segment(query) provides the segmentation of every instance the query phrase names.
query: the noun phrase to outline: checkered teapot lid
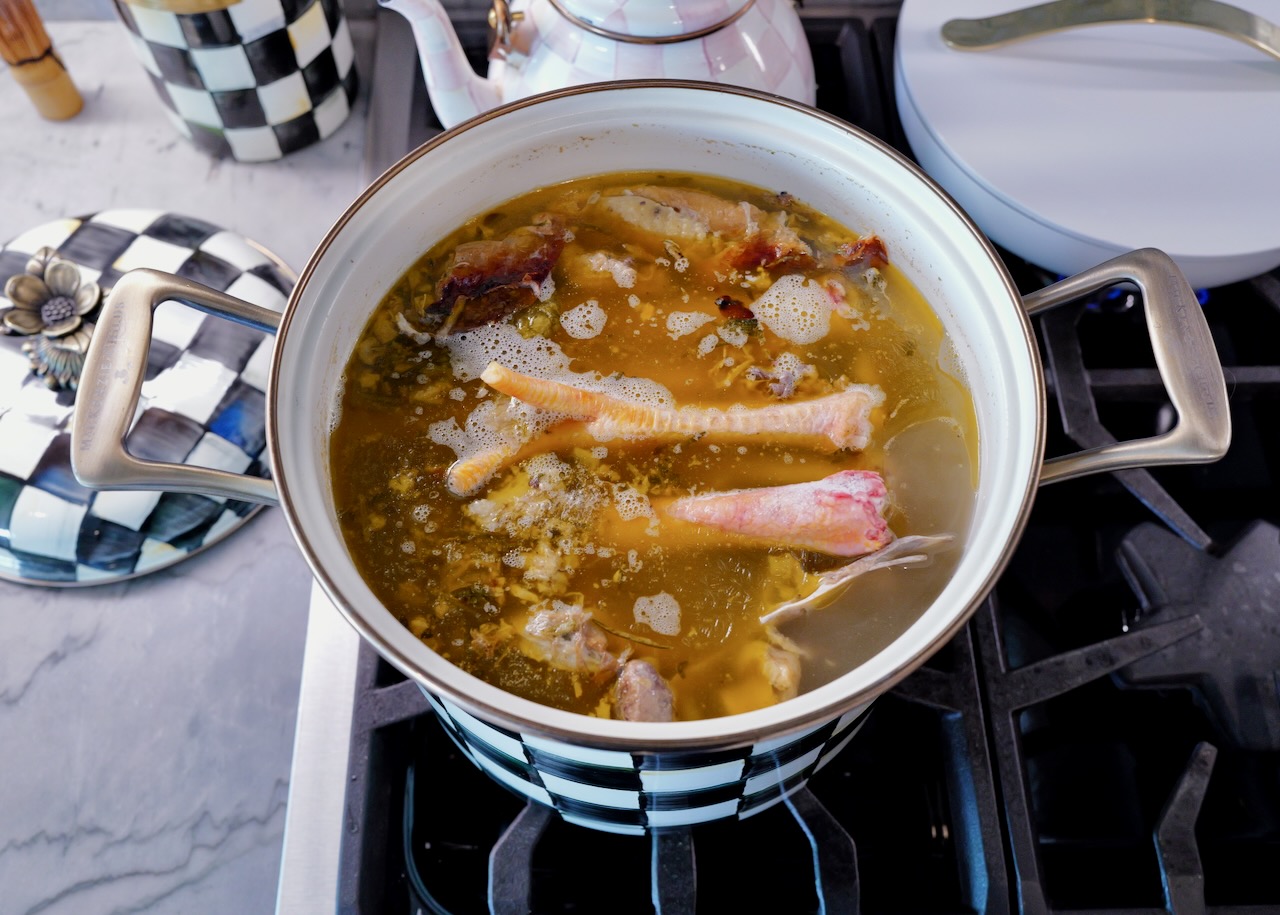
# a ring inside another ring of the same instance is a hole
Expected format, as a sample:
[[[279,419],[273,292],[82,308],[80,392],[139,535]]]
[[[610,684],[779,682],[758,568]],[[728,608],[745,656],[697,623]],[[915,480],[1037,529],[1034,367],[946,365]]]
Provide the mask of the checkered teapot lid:
[[[102,300],[125,271],[145,267],[170,272],[273,310],[282,310],[296,277],[277,257],[239,235],[200,220],[155,210],[119,209],[46,223],[27,231],[0,248],[0,482],[0,578],[45,585],[83,585],[129,578],[167,567],[238,530],[261,506],[183,493],[90,490],[77,483],[70,466],[70,435],[79,371]],[[265,391],[273,339],[262,332],[214,318],[172,300],[157,307],[138,415],[126,441],[129,451],[145,459],[197,465],[262,476],[268,475],[265,447]]]

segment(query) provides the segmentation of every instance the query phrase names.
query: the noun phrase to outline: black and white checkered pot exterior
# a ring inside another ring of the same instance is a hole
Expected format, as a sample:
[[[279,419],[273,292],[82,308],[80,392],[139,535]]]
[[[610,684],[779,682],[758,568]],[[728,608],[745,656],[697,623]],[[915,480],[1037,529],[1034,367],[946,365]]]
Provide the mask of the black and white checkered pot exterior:
[[[135,53],[149,74],[176,127],[195,144],[213,154],[248,162],[273,160],[332,135],[345,121],[355,100],[358,83],[350,31],[339,0],[241,0],[221,10],[196,14],[178,14],[114,0],[119,16],[130,31]]]
[[[863,704],[837,719],[788,735],[730,749],[631,752],[578,745],[503,728],[484,722],[453,703],[422,689],[445,730],[472,762],[506,788],[555,809],[565,821],[607,832],[641,835],[651,831],[730,819],[743,819],[773,806],[806,784],[808,779],[846,746],[865,721],[872,704]]]

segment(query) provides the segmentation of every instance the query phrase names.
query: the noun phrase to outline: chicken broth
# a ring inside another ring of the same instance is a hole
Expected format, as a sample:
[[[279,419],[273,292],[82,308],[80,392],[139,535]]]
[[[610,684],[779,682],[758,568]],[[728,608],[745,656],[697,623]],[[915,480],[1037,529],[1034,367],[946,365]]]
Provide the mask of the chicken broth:
[[[369,586],[412,633],[454,664],[512,693],[583,714],[644,720],[695,719],[743,712],[784,700],[848,671],[903,632],[946,584],[961,550],[923,535],[964,536],[975,492],[977,434],[972,401],[960,380],[945,372],[946,333],[875,235],[860,236],[792,197],[704,176],[626,172],[542,188],[473,219],[425,253],[380,302],[349,359],[330,451],[334,497],[345,542]]]

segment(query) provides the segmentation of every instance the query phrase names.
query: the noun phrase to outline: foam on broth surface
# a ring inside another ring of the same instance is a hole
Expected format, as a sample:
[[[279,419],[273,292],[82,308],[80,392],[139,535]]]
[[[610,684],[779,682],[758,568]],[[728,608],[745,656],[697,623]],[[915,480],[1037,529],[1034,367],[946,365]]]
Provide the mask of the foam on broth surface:
[[[973,406],[963,386],[942,368],[946,334],[925,300],[892,265],[833,265],[833,253],[860,236],[789,197],[717,179],[681,174],[612,174],[541,189],[479,216],[427,251],[383,298],[348,362],[331,452],[334,496],[344,537],[360,572],[385,605],[417,636],[448,660],[512,693],[584,714],[616,715],[614,687],[619,663],[643,658],[670,684],[677,718],[692,719],[749,711],[829,681],[879,651],[914,621],[947,581],[961,550],[944,551],[926,566],[881,569],[857,580],[836,604],[774,629],[757,621],[770,607],[813,588],[815,573],[846,560],[734,536],[663,516],[663,503],[686,495],[810,482],[846,469],[876,470],[889,488],[887,519],[895,535],[949,533],[963,537],[973,507],[977,438]],[[716,434],[596,439],[575,423],[499,393],[479,378],[492,361],[523,374],[659,408],[709,407],[729,411],[806,401],[861,384],[883,391],[868,447],[856,453],[805,440]],[[452,254],[463,242],[506,239],[549,211],[565,221],[566,240],[549,276],[511,316],[461,332],[445,333],[427,317]],[[744,246],[763,223],[783,227],[814,252],[818,266],[788,256],[766,266],[728,266],[725,249]],[[682,202],[684,191],[709,192],[726,204],[721,226],[743,214],[741,230],[704,231],[690,223],[691,206],[644,207],[644,190]],[[450,490],[448,474],[457,462],[507,448],[514,453],[464,496]],[[588,617],[598,640],[567,662],[544,623]]]

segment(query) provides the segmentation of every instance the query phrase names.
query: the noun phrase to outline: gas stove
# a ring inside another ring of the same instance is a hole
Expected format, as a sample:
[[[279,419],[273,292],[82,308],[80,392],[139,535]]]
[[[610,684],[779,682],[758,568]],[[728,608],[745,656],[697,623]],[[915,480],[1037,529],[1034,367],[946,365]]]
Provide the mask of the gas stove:
[[[1280,621],[1280,349],[1280,272],[1200,294],[1226,372],[1235,438],[1228,456],[1212,465],[1127,471],[1044,487],[1011,564],[967,627],[924,666],[876,703],[860,734],[806,786],[755,818],[636,838],[586,831],[510,794],[467,761],[437,723],[418,689],[357,640],[319,593],[313,602],[281,884],[281,911],[338,910],[345,913],[792,912],[1260,913],[1280,911]],[[1134,289],[1118,287],[1037,318],[1051,404],[1049,455],[1164,431],[1172,421]],[[819,80],[819,104],[910,154],[897,120],[892,87],[894,4],[803,10]],[[430,112],[408,32],[393,19],[380,23],[368,146],[371,177],[439,129]],[[1025,294],[1057,279],[1008,254],[1009,268]],[[479,20],[459,23],[476,62],[483,60],[485,31]]]

